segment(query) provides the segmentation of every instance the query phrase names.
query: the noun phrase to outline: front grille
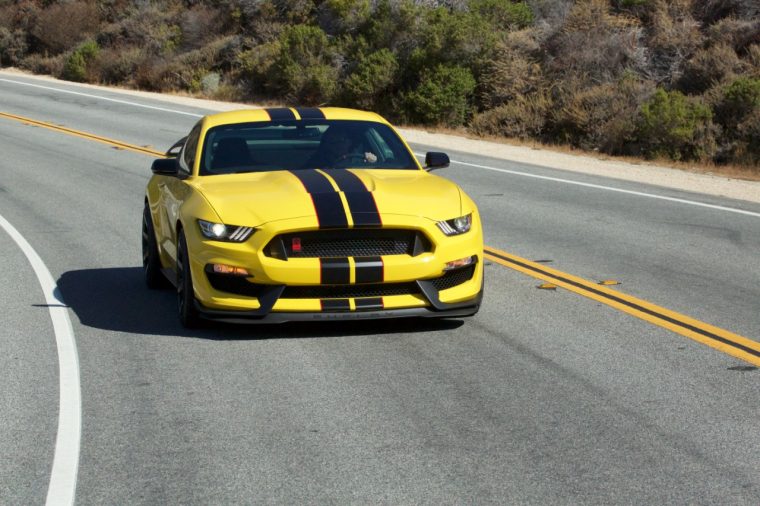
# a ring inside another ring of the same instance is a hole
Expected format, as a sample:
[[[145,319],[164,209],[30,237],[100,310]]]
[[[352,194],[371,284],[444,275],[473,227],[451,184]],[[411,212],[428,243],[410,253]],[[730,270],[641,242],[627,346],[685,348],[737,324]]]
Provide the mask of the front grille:
[[[445,290],[462,284],[472,279],[475,271],[475,264],[468,267],[448,272],[441,277],[430,280],[433,286],[439,291]]]
[[[432,250],[431,242],[422,234],[411,230],[395,230],[351,229],[336,231],[310,231],[286,234],[275,237],[266,248],[264,253],[271,257],[285,259],[290,257],[301,258],[354,257],[365,257],[408,254],[414,256]]]
[[[322,286],[290,286],[286,287],[281,297],[295,299],[318,299],[341,298],[380,297],[414,294],[419,294],[420,291],[416,283],[412,282],[406,283],[372,284],[346,285]]]

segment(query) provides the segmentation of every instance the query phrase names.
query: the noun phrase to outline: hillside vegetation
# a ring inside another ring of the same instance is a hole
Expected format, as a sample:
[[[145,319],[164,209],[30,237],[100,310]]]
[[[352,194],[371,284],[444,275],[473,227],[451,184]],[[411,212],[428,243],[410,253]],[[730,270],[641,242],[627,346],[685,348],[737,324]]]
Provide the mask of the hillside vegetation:
[[[760,0],[253,0],[69,0],[0,0],[0,63],[76,81],[125,85],[153,91],[184,91],[213,98],[311,105],[341,105],[375,110],[396,122],[466,128],[475,133],[559,143],[604,153],[760,166]]]

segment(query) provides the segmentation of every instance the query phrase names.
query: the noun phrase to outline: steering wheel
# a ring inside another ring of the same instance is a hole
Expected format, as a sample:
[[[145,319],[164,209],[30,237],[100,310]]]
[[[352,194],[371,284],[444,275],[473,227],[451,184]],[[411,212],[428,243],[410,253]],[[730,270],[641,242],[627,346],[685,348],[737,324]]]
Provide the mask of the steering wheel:
[[[355,163],[366,163],[366,157],[365,153],[351,152],[353,153],[348,153],[341,156],[335,161],[334,165],[349,165]]]

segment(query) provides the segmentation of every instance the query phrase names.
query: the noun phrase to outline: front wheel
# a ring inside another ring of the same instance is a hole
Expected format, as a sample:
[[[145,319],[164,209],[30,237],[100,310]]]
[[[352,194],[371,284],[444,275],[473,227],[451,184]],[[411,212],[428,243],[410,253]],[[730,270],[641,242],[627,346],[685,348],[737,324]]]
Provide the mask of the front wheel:
[[[168,286],[168,281],[161,271],[161,263],[159,255],[155,232],[150,211],[147,202],[144,207],[142,227],[142,254],[144,278],[147,286],[152,289],[164,288]]]
[[[177,280],[178,312],[180,321],[183,326],[187,328],[194,328],[199,326],[200,322],[200,317],[197,309],[195,305],[195,300],[187,246],[183,231],[179,231],[177,254]]]

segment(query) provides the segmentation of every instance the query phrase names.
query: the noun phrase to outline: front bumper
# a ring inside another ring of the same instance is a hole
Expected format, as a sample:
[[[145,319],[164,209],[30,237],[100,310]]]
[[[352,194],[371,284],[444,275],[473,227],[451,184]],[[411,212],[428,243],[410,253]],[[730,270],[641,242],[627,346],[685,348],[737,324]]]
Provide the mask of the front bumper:
[[[374,276],[378,258],[351,257],[343,259],[348,265],[344,279],[336,282],[326,281],[325,263],[335,258],[276,258],[266,252],[267,244],[279,235],[314,229],[308,220],[285,220],[258,229],[251,239],[241,244],[214,242],[201,237],[197,226],[186,227],[194,289],[199,311],[203,317],[214,320],[276,323],[290,321],[347,320],[407,317],[455,317],[472,315],[477,311],[482,297],[483,275],[483,245],[480,221],[475,213],[471,231],[460,236],[445,237],[433,222],[426,223],[415,217],[388,217],[383,228],[414,230],[423,233],[431,242],[429,250],[419,254],[394,254],[381,257],[382,278],[365,283],[360,280],[360,267],[365,266]],[[249,285],[239,289],[226,289],[208,276],[210,264],[222,264],[245,268],[252,276],[236,280],[237,285]],[[469,268],[471,274],[453,284],[447,284],[443,278],[457,271],[445,272],[445,263],[469,256],[475,258],[475,264]]]
[[[292,322],[317,321],[351,321],[381,319],[414,318],[451,318],[472,316],[478,312],[482,300],[483,292],[482,289],[474,299],[462,303],[450,304],[439,303],[438,307],[426,307],[372,310],[321,312],[270,312],[262,308],[250,311],[213,310],[205,307],[196,301],[196,307],[201,317],[207,320],[230,323],[265,324],[274,324]]]

